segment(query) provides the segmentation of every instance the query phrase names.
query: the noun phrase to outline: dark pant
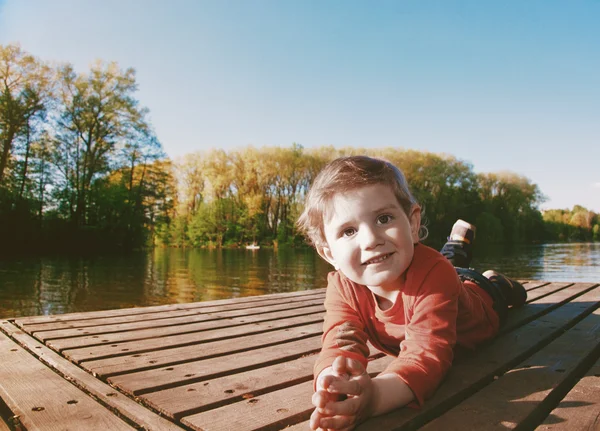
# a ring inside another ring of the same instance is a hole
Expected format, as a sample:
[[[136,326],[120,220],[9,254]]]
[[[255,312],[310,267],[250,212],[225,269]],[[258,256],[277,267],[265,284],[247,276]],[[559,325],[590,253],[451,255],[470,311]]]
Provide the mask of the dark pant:
[[[449,241],[442,247],[441,254],[444,256],[453,264],[461,281],[467,280],[476,284],[491,296],[493,303],[493,308],[499,316],[500,325],[503,325],[506,320],[508,305],[507,301],[501,289],[480,273],[469,267],[472,257],[472,245],[461,241]]]

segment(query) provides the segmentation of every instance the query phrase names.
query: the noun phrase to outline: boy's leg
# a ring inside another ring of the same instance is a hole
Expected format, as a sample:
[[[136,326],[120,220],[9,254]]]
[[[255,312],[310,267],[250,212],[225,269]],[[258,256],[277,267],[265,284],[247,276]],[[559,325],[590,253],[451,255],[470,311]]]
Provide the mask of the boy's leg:
[[[500,291],[502,295],[506,300],[507,306],[520,307],[524,305],[527,299],[527,292],[523,286],[516,281],[509,278],[504,275],[492,270],[487,270],[482,275],[487,278],[496,289]]]
[[[485,291],[492,299],[493,303],[493,308],[496,312],[499,318],[501,327],[507,319],[508,301],[503,290],[499,289],[492,281],[474,269],[456,267],[457,273],[461,281],[469,281],[475,284]]]
[[[472,259],[472,252],[473,242],[475,238],[476,227],[468,222],[459,219],[454,224],[448,240],[441,250],[441,254],[445,256],[455,267],[468,268]]]

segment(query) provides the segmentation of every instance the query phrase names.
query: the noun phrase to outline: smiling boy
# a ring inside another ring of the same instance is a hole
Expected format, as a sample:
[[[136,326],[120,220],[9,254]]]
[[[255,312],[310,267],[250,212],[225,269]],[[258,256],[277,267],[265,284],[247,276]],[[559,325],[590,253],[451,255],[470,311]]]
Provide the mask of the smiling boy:
[[[451,261],[467,265],[475,227],[461,221],[459,238],[446,244],[443,255],[419,242],[422,231],[420,207],[411,193],[402,172],[388,161],[362,156],[352,156],[334,160],[321,171],[307,195],[305,210],[297,223],[312,242],[320,256],[333,265],[336,271],[329,273],[322,349],[315,366],[315,393],[312,400],[316,407],[311,417],[311,429],[350,429],[365,419],[411,403],[421,405],[435,390],[451,365],[455,344],[471,348],[497,333],[508,305],[521,305],[524,301],[523,287],[497,273],[490,273],[493,281],[471,270],[456,271]],[[379,350],[396,357],[386,370],[373,379],[365,371],[368,354],[367,339]]]

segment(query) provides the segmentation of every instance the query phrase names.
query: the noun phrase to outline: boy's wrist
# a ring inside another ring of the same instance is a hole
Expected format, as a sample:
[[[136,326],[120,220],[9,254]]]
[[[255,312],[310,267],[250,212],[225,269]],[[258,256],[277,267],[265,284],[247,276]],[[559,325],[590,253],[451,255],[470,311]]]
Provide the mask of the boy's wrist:
[[[373,402],[371,410],[373,416],[377,416],[398,408],[405,406],[414,400],[414,394],[408,385],[395,373],[386,373],[379,375],[372,379],[373,389]]]

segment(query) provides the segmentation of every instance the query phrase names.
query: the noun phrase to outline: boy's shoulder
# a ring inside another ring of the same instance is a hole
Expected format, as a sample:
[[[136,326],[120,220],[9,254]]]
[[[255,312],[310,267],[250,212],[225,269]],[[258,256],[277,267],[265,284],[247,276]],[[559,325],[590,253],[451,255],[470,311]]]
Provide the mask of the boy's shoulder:
[[[426,267],[430,267],[435,265],[440,262],[447,262],[451,266],[450,262],[438,251],[432,248],[421,243],[415,244],[413,259],[409,268],[413,267],[417,268]]]
[[[421,289],[425,280],[458,280],[456,271],[451,262],[438,251],[421,243],[415,245],[415,250],[412,262],[407,270],[407,274],[408,286],[416,291]]]
[[[328,272],[327,281],[327,289],[329,294],[334,293],[330,290],[335,290],[340,297],[347,303],[355,305],[362,302],[369,301],[370,293],[367,287],[354,282],[345,276],[340,270]]]

